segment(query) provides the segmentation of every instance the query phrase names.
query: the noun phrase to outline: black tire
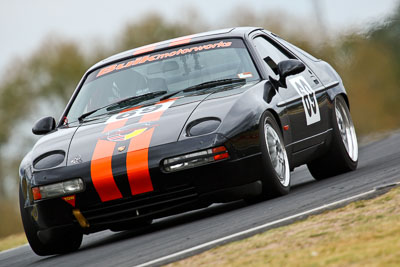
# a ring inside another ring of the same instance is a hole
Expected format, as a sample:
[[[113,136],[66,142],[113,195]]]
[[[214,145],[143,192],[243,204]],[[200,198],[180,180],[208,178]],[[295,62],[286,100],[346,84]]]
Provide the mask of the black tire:
[[[31,216],[28,214],[24,208],[24,198],[22,193],[22,189],[20,187],[19,192],[19,196],[20,212],[22,221],[26,236],[30,245],[32,249],[36,254],[40,256],[44,256],[56,254],[63,254],[75,251],[80,247],[82,241],[83,235],[81,232],[72,230],[66,231],[60,235],[51,237],[49,243],[42,243],[37,234],[37,230]]]
[[[259,128],[260,136],[260,146],[262,154],[262,163],[263,171],[262,175],[263,193],[264,198],[271,198],[280,196],[288,194],[290,190],[290,172],[289,163],[286,152],[281,131],[279,126],[271,112],[267,111],[262,115]],[[280,143],[283,150],[281,153],[284,153],[285,171],[285,182],[282,182],[282,178],[275,169],[273,164],[273,160],[270,155],[267,142],[266,131],[267,125],[271,126],[279,138]]]
[[[338,95],[334,101],[334,108],[332,114],[332,120],[333,128],[332,139],[328,153],[322,157],[307,164],[309,171],[316,180],[320,180],[351,171],[356,170],[358,163],[358,146],[357,139],[355,134],[354,127],[348,107],[346,102],[342,96]],[[352,156],[350,156],[346,148],[345,143],[343,140],[337,117],[336,110],[338,106],[342,108],[342,110],[348,118],[349,122],[353,128],[354,133],[352,149]]]

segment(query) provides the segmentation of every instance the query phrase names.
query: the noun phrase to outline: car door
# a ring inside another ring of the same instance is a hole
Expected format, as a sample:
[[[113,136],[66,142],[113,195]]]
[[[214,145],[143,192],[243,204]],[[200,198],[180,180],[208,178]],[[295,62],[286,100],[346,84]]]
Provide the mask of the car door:
[[[289,116],[292,141],[291,145],[293,153],[324,142],[325,138],[324,134],[328,128],[327,96],[320,81],[314,74],[310,68],[306,66],[303,72],[286,78],[286,86],[282,85],[278,88],[278,94],[284,99],[277,105],[285,108]],[[270,75],[270,79],[279,80],[279,76],[277,66],[280,62],[289,59],[297,59],[294,54],[282,47],[264,34],[259,34],[252,39],[256,50],[262,59],[262,63]],[[316,94],[316,91],[323,93]]]

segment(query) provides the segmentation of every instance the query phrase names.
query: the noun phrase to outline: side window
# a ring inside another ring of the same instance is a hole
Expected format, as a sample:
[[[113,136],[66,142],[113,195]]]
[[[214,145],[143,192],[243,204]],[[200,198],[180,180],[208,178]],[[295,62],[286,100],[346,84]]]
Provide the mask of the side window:
[[[311,60],[317,62],[322,60],[316,58],[307,52],[300,48],[290,43],[283,39],[278,36],[276,36],[277,39],[287,47],[292,50],[294,50],[299,53]]]
[[[255,37],[254,42],[256,49],[266,64],[267,68],[271,70],[271,73],[275,74],[275,75],[274,79],[278,77],[278,73],[277,66],[279,62],[289,59],[289,56],[285,54],[281,51],[274,45],[266,39],[262,37]]]

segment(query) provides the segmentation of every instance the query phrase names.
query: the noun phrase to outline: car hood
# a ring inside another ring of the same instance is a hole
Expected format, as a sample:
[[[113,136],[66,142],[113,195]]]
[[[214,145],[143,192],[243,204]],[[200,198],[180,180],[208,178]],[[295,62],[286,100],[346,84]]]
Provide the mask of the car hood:
[[[147,149],[150,147],[177,141],[181,131],[191,113],[209,94],[203,94],[190,97],[178,98],[174,98],[141,106],[128,109],[116,114],[84,123],[79,126],[72,140],[69,150],[69,158],[67,164],[68,165],[90,161],[95,157],[104,155],[106,158],[108,153],[124,153],[136,150]],[[109,151],[111,146],[113,147],[113,151]]]
[[[183,97],[172,98],[159,102],[152,103],[147,105],[127,109],[117,114],[85,123],[79,126],[72,140],[69,150],[69,156],[67,165],[86,162],[103,157],[107,157],[118,154],[122,154],[140,150],[145,150],[149,148],[174,142],[181,140],[184,135],[185,125],[191,122],[191,117],[196,109],[198,109],[204,102],[217,101],[221,109],[228,101],[230,106],[233,100],[225,101],[223,100],[228,99],[236,98],[255,83],[249,83],[244,85],[226,86],[224,89],[199,91]],[[206,116],[211,116],[211,114],[201,112]],[[229,109],[224,109],[224,113],[229,112]]]
[[[42,137],[36,144],[30,153],[30,161],[33,162],[52,151],[64,151],[66,156],[64,162],[58,166],[68,166],[88,162],[117,154],[122,154],[174,142],[181,140],[184,135],[183,131],[194,112],[204,102],[218,102],[221,108],[229,102],[229,106],[233,105],[232,97],[236,98],[255,83],[242,86],[235,86],[213,92],[207,90],[180,97],[165,100],[127,109],[119,113],[93,118],[87,117],[84,123],[66,126],[59,128],[54,132]],[[223,113],[230,112],[227,107]],[[225,102],[224,99],[232,99]]]

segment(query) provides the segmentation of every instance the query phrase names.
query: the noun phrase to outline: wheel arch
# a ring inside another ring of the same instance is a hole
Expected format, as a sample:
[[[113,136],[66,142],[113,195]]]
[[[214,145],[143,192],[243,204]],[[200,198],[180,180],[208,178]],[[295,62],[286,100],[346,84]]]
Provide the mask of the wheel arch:
[[[343,83],[340,82],[338,85],[332,88],[329,88],[327,92],[329,98],[332,103],[334,102],[336,97],[341,96],[344,98],[346,104],[350,111],[350,103],[349,98],[347,94],[346,90],[343,84]]]
[[[264,113],[267,111],[269,111],[274,117],[274,118],[278,125],[280,129],[280,131],[282,135],[283,138],[284,136],[282,125],[280,118],[278,114],[274,109],[270,108],[268,108]]]
[[[347,94],[346,95],[343,91],[342,93],[336,95],[335,97],[340,96],[342,96],[343,97],[345,101],[347,106],[349,109],[350,111],[350,104]]]

